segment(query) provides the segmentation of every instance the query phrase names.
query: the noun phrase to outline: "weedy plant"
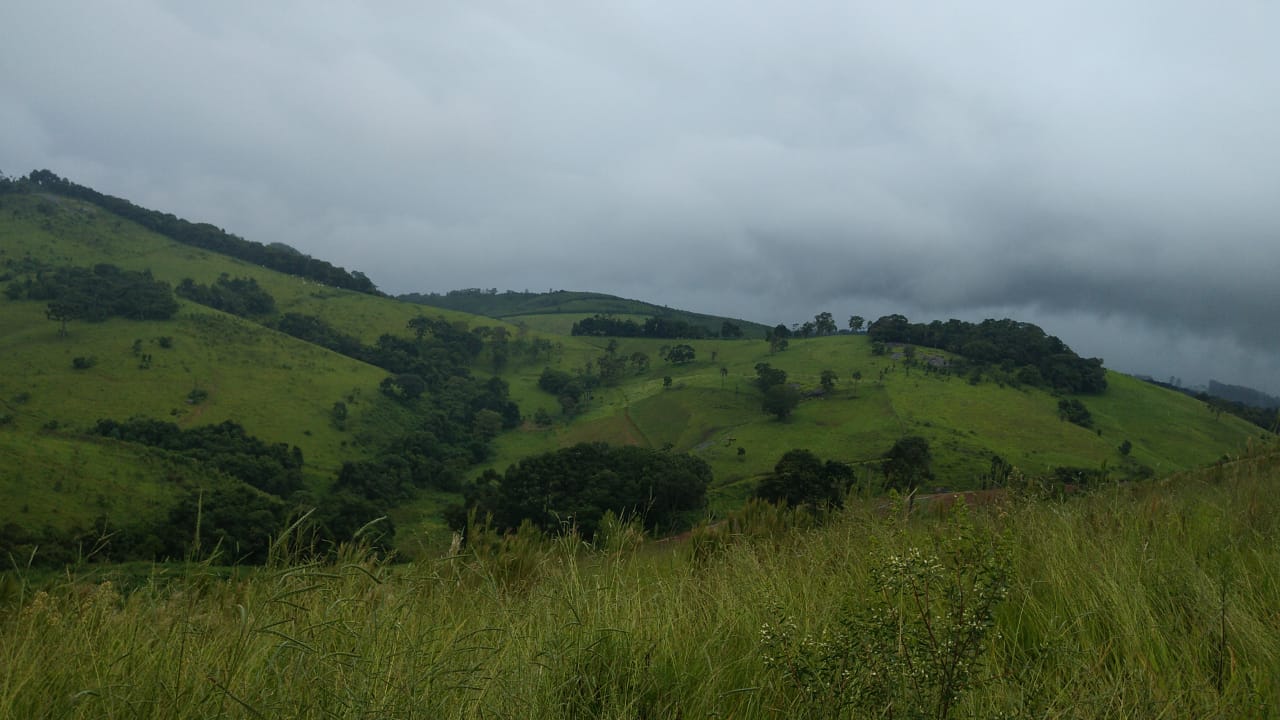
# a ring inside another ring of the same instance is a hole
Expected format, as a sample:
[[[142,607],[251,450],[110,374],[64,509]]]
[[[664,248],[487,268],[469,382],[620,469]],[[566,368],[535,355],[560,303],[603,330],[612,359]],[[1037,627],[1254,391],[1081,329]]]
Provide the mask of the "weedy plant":
[[[949,718],[963,694],[986,681],[984,662],[996,617],[996,609],[1008,595],[1011,563],[1006,540],[994,534],[988,526],[974,527],[962,502],[957,505],[942,534],[936,536],[933,548],[913,546],[876,550],[866,591],[852,591],[832,626],[813,633],[801,633],[794,618],[783,616],[761,628],[764,665],[779,675],[802,697],[805,713],[812,717],[841,717],[852,711],[859,715],[901,718]],[[907,537],[899,532],[890,532],[889,537],[901,541]]]

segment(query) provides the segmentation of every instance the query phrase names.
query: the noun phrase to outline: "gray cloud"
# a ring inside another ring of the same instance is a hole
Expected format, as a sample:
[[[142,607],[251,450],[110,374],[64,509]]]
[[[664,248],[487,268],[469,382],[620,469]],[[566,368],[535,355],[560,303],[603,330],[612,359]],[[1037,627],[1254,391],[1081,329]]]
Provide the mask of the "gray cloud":
[[[1280,302],[1280,221],[1271,196],[1280,184],[1280,50],[1271,37],[1280,9],[1264,2],[1223,7],[1176,3],[770,3],[745,6],[720,0],[668,8],[640,2],[482,3],[189,3],[137,0],[131,3],[28,3],[0,12],[0,168],[13,175],[43,166],[96,188],[266,242],[282,241],[367,274],[391,293],[467,287],[594,289],[769,322],[801,320],[827,308],[838,315],[904,312],[919,319],[1007,314],[1039,322],[1080,350],[1131,372],[1244,382],[1280,393],[1280,338],[1273,315]]]

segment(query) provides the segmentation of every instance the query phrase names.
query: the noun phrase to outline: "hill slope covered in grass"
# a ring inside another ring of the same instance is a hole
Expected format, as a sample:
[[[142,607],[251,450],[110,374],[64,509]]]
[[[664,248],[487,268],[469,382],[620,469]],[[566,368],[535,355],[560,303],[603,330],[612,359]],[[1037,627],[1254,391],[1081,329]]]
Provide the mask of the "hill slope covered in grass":
[[[0,195],[0,282],[8,291],[0,300],[0,427],[10,449],[26,445],[27,451],[8,453],[0,477],[9,486],[40,482],[46,468],[64,467],[60,451],[40,437],[58,438],[66,445],[111,443],[90,433],[99,419],[152,418],[189,429],[232,421],[263,442],[299,448],[305,460],[303,473],[309,497],[298,500],[302,504],[322,500],[344,463],[371,460],[391,439],[421,429],[428,401],[396,401],[381,390],[389,371],[275,330],[279,317],[310,316],[371,349],[387,334],[408,340],[414,335],[407,322],[424,315],[423,309],[383,297],[334,288],[175,242],[81,200],[42,193]],[[116,316],[97,323],[74,318],[62,324],[47,318],[48,302],[24,298],[24,290],[63,267],[94,268],[105,263],[176,287],[186,277],[199,284],[214,284],[221,278],[248,278],[273,298],[277,312],[269,317],[241,318],[180,298],[173,318],[139,321]],[[63,511],[58,518],[34,508],[46,501],[0,504],[0,526],[9,523],[28,532],[49,525],[52,532],[83,530],[85,518],[102,518],[114,527],[137,518],[126,501],[135,488],[139,497],[155,495],[147,487],[155,475],[127,449],[101,456],[112,468],[94,468],[86,477],[120,477],[105,504],[91,488],[56,498]],[[453,324],[503,326],[500,322],[446,310],[432,311],[431,319]],[[427,525],[441,528],[437,511]]]
[[[499,469],[527,454],[586,441],[629,443],[693,453],[711,463],[716,479],[712,493],[716,509],[736,507],[788,449],[807,448],[826,458],[855,465],[862,483],[879,487],[879,460],[898,438],[916,434],[930,441],[938,487],[978,487],[996,455],[1029,474],[1052,474],[1057,467],[1107,469],[1115,478],[1188,469],[1236,452],[1259,430],[1232,416],[1216,416],[1197,401],[1117,373],[1107,373],[1109,387],[1103,394],[1075,396],[1094,414],[1090,429],[1062,420],[1058,397],[1038,388],[1005,385],[928,372],[887,355],[875,355],[866,336],[842,335],[793,341],[784,352],[771,353],[766,341],[691,341],[696,360],[677,365],[659,363],[656,356],[667,341],[628,339],[617,341],[617,356],[646,353],[656,358],[648,371],[629,375],[616,386],[599,388],[579,415],[544,428],[531,425],[497,439],[498,454],[490,466]],[[763,412],[755,367],[762,362],[785,371],[807,396],[785,422]],[[540,408],[553,416],[560,412],[556,397],[536,388],[540,367],[529,366],[506,375],[527,416]],[[597,339],[595,349],[567,351],[551,367],[573,369],[605,353],[607,340]],[[822,371],[831,369],[839,376],[833,391],[820,394]],[[1127,440],[1131,446],[1127,455],[1118,449]],[[862,374],[855,388],[853,372]]]
[[[901,437],[923,436],[931,447],[935,478],[928,487],[972,488],[988,482],[994,456],[1036,477],[1072,467],[1112,478],[1167,474],[1235,454],[1257,430],[1232,417],[1215,415],[1191,398],[1110,373],[1105,393],[1076,397],[1094,416],[1089,428],[1062,420],[1059,397],[1033,387],[932,371],[945,366],[947,353],[922,349],[913,364],[905,347],[891,346],[884,355],[862,334],[793,339],[785,350],[759,339],[658,340],[639,338],[570,337],[519,324],[330,287],[171,240],[81,199],[42,192],[0,195],[0,374],[0,483],[23,502],[0,504],[0,524],[72,530],[106,519],[111,525],[130,519],[131,494],[148,498],[156,513],[183,494],[156,484],[156,453],[92,433],[98,419],[155,418],[188,430],[232,421],[263,442],[300,449],[304,492],[291,507],[300,511],[333,496],[335,478],[355,463],[344,479],[350,492],[370,494],[397,525],[396,545],[403,553],[429,553],[449,538],[440,511],[461,499],[457,485],[486,469],[501,470],[523,458],[590,440],[690,453],[708,462],[714,473],[709,512],[718,516],[740,507],[783,454],[798,447],[852,466],[862,493],[879,490],[882,455]],[[91,268],[104,262],[176,287],[185,279],[201,287],[245,280],[271,296],[274,313],[236,317],[180,297],[171,320],[71,320],[63,325],[46,317],[48,302],[26,298],[22,289],[57,267]],[[784,371],[805,398],[784,422],[762,411],[756,369],[762,362]],[[568,406],[539,386],[548,369],[590,388]],[[23,488],[81,471],[78,491],[56,497]],[[495,427],[492,415],[477,423],[478,410],[503,409],[502,401],[482,398],[491,382],[519,406]],[[384,385],[407,370],[430,375],[435,367],[445,371],[421,396],[408,397],[415,383]],[[184,493],[217,480],[207,470],[185,473]],[[835,372],[835,386],[819,393],[825,370]],[[311,328],[304,338],[279,331],[284,326]],[[671,356],[670,349],[686,343],[693,357]],[[79,446],[93,462],[67,462]],[[434,335],[451,337],[456,346],[432,345]],[[54,501],[66,509],[59,517],[48,508]],[[522,310],[546,310],[535,299]]]
[[[0,604],[0,717],[186,717],[404,718],[719,717],[1273,717],[1280,704],[1280,506],[1273,489],[1280,476],[1275,447],[1226,465],[1059,502],[1016,492],[994,506],[908,516],[880,500],[853,505],[815,529],[805,516],[757,506],[735,519],[731,532],[703,531],[684,543],[645,543],[624,526],[590,546],[575,538],[553,541],[528,533],[504,540],[481,536],[465,553],[393,567],[353,548],[332,563],[280,561],[273,566],[221,581],[202,565],[180,574],[87,574],[85,567],[49,583],[9,571]]]

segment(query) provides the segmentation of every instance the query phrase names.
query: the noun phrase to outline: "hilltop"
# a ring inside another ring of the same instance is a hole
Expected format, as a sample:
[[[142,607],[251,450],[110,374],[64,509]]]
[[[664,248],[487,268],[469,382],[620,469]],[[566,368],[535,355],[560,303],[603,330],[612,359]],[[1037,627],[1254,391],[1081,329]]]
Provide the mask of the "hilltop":
[[[404,293],[397,298],[407,302],[454,310],[506,320],[532,328],[568,335],[573,323],[599,314],[641,321],[650,317],[682,322],[704,328],[711,335],[719,335],[726,322],[736,325],[745,336],[759,338],[770,328],[766,325],[737,318],[708,315],[600,293],[558,290],[542,293],[506,290],[470,288],[441,293]]]
[[[19,554],[60,544],[69,551],[113,531],[115,552],[144,556],[225,543],[245,556],[270,528],[313,507],[335,541],[385,513],[395,527],[393,545],[402,555],[433,554],[449,539],[441,511],[462,502],[473,478],[584,441],[690,454],[710,470],[707,509],[678,516],[680,524],[738,509],[786,452],[800,447],[852,469],[859,493],[879,492],[885,453],[901,438],[923,437],[932,452],[932,476],[924,490],[997,485],[1012,467],[1026,474],[1081,482],[1159,476],[1232,456],[1259,430],[1189,397],[1096,367],[1106,380],[1084,394],[1043,386],[1026,369],[959,372],[966,359],[909,335],[881,341],[862,333],[780,339],[773,328],[594,294],[465,292],[447,295],[469,309],[424,306],[379,295],[360,276],[317,261],[283,271],[262,266],[256,243],[238,239],[235,258],[159,231],[199,225],[139,208],[129,211],[154,227],[115,213],[124,202],[51,180],[0,194],[0,482],[0,543]],[[663,339],[569,335],[571,324],[599,314],[650,319],[659,314],[712,328],[741,322],[742,338]],[[799,402],[784,421],[762,411],[761,364],[784,373]],[[90,314],[77,295],[116,282],[122,309],[100,296]],[[353,279],[361,288],[334,287],[308,274],[307,267]],[[154,309],[140,310],[130,288],[155,294]],[[194,518],[203,513],[205,538],[196,538]],[[1087,423],[1070,417],[1076,406],[1087,410]]]

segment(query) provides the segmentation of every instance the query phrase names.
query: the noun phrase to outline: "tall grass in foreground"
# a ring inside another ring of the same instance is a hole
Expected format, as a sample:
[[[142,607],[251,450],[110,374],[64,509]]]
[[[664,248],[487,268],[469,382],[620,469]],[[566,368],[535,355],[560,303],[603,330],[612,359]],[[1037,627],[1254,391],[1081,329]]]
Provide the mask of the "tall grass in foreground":
[[[754,522],[775,529],[728,542],[646,543],[637,548],[624,525],[593,549],[571,538],[551,542],[527,532],[507,539],[486,536],[455,556],[409,566],[386,565],[353,548],[330,563],[280,563],[229,581],[198,570],[172,580],[161,576],[123,595],[109,582],[67,581],[42,591],[16,590],[0,611],[0,718],[208,718],[911,717],[1280,717],[1280,456],[1273,453],[1143,486],[1113,488],[1064,502],[1016,498],[949,518],[911,517],[870,506],[846,510],[817,530],[777,517]],[[966,673],[945,696],[912,694],[944,683],[920,669],[943,668],[960,641],[967,643]],[[960,613],[972,635],[947,635],[946,614],[996,583],[988,618]],[[861,667],[895,675],[880,686],[863,678],[814,689],[814,677],[833,678]],[[986,581],[968,570],[976,562],[994,563]],[[885,642],[867,641],[871,627]],[[778,639],[781,617],[789,639]]]

